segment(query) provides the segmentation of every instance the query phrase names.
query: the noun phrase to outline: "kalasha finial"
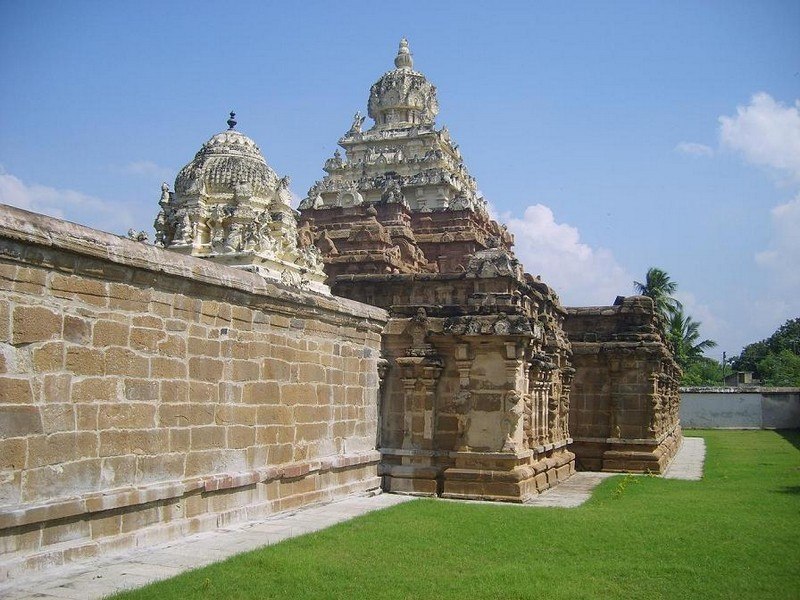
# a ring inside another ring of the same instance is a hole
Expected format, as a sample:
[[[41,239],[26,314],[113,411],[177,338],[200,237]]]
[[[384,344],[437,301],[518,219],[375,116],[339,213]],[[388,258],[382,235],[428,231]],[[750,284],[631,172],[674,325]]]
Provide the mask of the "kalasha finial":
[[[413,63],[411,54],[409,50],[407,38],[403,37],[400,41],[397,55],[394,61],[396,68],[404,68],[413,69]]]
[[[229,130],[233,130],[238,122],[235,119],[235,112],[231,111],[229,119],[227,121],[228,127],[229,125]]]

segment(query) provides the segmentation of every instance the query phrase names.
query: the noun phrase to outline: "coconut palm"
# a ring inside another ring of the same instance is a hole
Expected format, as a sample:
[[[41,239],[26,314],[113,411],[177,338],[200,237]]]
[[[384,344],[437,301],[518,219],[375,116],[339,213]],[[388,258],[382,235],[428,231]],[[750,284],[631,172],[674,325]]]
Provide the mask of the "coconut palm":
[[[690,315],[684,315],[682,308],[676,308],[669,317],[668,330],[669,337],[673,344],[676,358],[681,367],[685,368],[702,357],[704,351],[717,346],[715,341],[707,339],[699,341],[700,334],[699,329],[701,323],[692,319]]]
[[[653,300],[656,312],[668,320],[674,312],[682,308],[681,303],[671,295],[677,290],[677,283],[673,281],[665,271],[656,267],[651,267],[646,274],[646,279],[644,283],[634,281],[634,287],[639,294],[649,297]]]

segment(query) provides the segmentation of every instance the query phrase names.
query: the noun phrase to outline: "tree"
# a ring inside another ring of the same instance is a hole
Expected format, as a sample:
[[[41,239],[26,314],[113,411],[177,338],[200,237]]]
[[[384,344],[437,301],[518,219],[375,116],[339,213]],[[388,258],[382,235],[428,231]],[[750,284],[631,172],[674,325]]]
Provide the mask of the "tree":
[[[769,338],[747,345],[739,356],[732,359],[731,363],[734,370],[741,371],[752,371],[757,379],[761,380],[766,385],[795,385],[800,386],[800,374],[797,367],[800,358],[800,318],[794,318],[787,321],[774,332]]]
[[[671,314],[676,310],[682,307],[681,303],[671,295],[677,290],[677,283],[672,280],[666,272],[659,268],[655,267],[651,267],[646,274],[646,278],[644,283],[634,281],[634,287],[639,294],[649,297],[653,300],[656,312],[661,315],[666,319],[669,319]]]
[[[702,356],[690,363],[683,371],[681,382],[682,386],[719,386],[722,382],[722,367],[721,363],[713,359]]]
[[[758,363],[758,371],[763,384],[769,386],[800,386],[800,357],[788,349],[784,349],[777,353],[773,353],[768,355]]]
[[[703,356],[704,351],[718,346],[715,341],[707,339],[700,341],[700,335],[699,328],[701,323],[684,314],[683,308],[679,306],[669,315],[668,328],[668,335],[673,345],[676,359],[682,369],[686,369],[693,363]]]

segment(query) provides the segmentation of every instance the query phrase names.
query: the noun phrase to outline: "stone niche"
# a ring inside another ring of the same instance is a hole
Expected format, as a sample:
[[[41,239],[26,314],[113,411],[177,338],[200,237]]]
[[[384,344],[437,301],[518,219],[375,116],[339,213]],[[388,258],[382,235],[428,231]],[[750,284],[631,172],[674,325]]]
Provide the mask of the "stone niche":
[[[663,319],[655,313],[653,301],[645,296],[619,297],[613,306],[569,308],[564,327],[571,343],[573,365],[576,371],[571,391],[570,426],[574,441],[571,448],[576,455],[579,468],[590,470],[662,473],[680,446],[682,435],[679,420],[679,384],[681,373],[663,333]]]

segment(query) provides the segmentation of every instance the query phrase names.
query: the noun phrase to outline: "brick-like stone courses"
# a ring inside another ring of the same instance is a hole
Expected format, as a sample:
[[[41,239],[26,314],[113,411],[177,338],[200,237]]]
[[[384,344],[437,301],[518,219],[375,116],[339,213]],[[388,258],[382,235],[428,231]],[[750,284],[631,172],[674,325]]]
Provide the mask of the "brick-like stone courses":
[[[0,423],[0,559],[0,578],[18,569],[67,561],[73,557],[165,539],[177,535],[378,486],[376,440],[380,333],[387,317],[381,309],[273,285],[253,274],[224,267],[4,206],[0,212]]]
[[[579,468],[591,470],[648,472],[663,472],[679,446],[681,435],[679,419],[679,390],[680,372],[665,339],[651,299],[635,296],[621,299],[614,306],[600,307],[569,308],[564,327],[571,342],[575,375],[571,390],[570,427],[574,442],[571,448],[576,454]]]

